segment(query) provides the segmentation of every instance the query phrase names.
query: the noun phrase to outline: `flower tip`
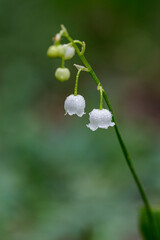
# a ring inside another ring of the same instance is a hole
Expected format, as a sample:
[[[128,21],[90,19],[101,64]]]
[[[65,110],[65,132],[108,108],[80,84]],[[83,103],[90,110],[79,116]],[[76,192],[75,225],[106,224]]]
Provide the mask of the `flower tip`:
[[[115,124],[116,123],[112,122],[110,124],[111,127],[115,126]]]
[[[90,125],[92,124],[88,124],[86,125],[90,130],[95,131],[97,130],[97,127]]]
[[[87,113],[84,112],[82,113],[77,113],[78,116],[81,117]]]

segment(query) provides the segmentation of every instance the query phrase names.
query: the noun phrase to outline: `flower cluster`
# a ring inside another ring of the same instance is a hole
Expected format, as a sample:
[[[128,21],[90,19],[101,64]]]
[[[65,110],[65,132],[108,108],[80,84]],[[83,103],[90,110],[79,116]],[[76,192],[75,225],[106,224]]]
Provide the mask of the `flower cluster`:
[[[62,82],[67,81],[70,77],[70,72],[68,68],[64,67],[64,61],[67,60],[71,59],[75,54],[75,44],[77,43],[81,44],[82,48],[81,53],[79,50],[79,54],[83,55],[85,50],[85,43],[78,40],[72,41],[70,43],[66,44],[62,44],[60,43],[62,35],[63,36],[67,36],[67,34],[66,30],[63,26],[62,29],[59,33],[55,35],[54,40],[54,45],[50,46],[47,52],[48,57],[53,58],[60,58],[62,59],[62,63],[61,67],[57,68],[55,72],[55,75],[56,79]],[[100,93],[100,105],[99,109],[94,109],[89,113],[89,117],[90,123],[86,125],[89,128],[93,131],[97,130],[99,128],[107,129],[110,125],[112,128],[115,124],[112,120],[112,114],[109,110],[105,109],[103,109],[103,89],[101,85],[99,84],[97,88],[97,89]],[[74,90],[74,94],[69,95],[66,99],[64,104],[65,114],[74,115],[74,114],[80,117],[82,117],[85,113],[85,107],[86,105],[84,97],[78,94],[77,93],[78,87],[78,83],[80,72],[83,71],[89,72],[89,69],[83,66],[78,65],[74,64],[78,71],[76,77],[75,87]]]
[[[107,129],[110,125],[112,128],[115,124],[116,123],[112,122],[112,115],[110,111],[106,109],[94,109],[89,113],[89,117],[90,123],[86,125],[89,128],[93,131],[97,130],[99,128]],[[79,95],[75,96],[72,94],[66,98],[64,105],[65,113],[66,115],[67,113],[70,115],[76,114],[77,116],[81,117],[86,113],[84,112],[85,106],[85,100],[83,96]]]
[[[115,124],[116,123],[112,122],[112,115],[110,111],[106,109],[101,108],[99,109],[94,109],[89,113],[89,117],[90,123],[86,125],[89,128],[93,131],[97,130],[99,128],[108,129],[109,126],[113,127]],[[70,94],[66,99],[64,104],[65,114],[74,115],[74,114],[80,117],[82,117],[85,113],[85,100],[83,96],[79,95],[74,96],[76,95]]]

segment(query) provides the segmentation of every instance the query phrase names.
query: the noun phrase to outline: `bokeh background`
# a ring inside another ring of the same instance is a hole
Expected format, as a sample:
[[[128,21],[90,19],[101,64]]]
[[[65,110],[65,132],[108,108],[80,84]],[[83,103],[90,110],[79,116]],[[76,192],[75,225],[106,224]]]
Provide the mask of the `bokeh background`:
[[[137,240],[141,239],[138,228],[138,212],[142,205],[142,202],[134,182],[125,162],[113,128],[92,132],[85,126],[88,122],[88,112],[99,106],[99,96],[94,82],[87,73],[81,73],[79,84],[79,93],[85,97],[87,103],[86,114],[83,118],[64,116],[63,104],[66,97],[73,92],[76,71],[73,67],[73,63],[82,64],[77,57],[65,63],[71,69],[71,77],[69,81],[62,84],[55,79],[54,72],[60,64],[60,60],[51,60],[47,58],[46,53],[48,46],[52,44],[51,40],[54,34],[60,30],[60,24],[64,23],[73,38],[85,41],[87,46],[86,57],[101,80],[113,106],[120,129],[133,160],[138,173],[150,200],[153,205],[160,205],[160,150],[159,146],[160,100],[160,0],[130,0],[83,0],[79,1],[69,0],[14,0],[0,0],[0,99],[0,235],[2,240]]]

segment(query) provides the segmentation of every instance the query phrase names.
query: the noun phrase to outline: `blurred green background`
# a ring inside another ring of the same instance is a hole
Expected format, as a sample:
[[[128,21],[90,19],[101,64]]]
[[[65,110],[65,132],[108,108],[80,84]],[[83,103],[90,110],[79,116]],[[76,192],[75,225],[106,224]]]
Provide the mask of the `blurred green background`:
[[[88,74],[82,72],[79,82],[79,93],[85,97],[87,103],[86,114],[83,118],[64,116],[63,104],[66,97],[73,92],[76,71],[73,67],[73,63],[82,64],[77,57],[65,63],[71,69],[71,77],[69,81],[62,84],[55,79],[54,72],[60,64],[59,60],[54,61],[47,58],[46,53],[48,46],[52,44],[52,36],[60,30],[60,24],[64,23],[73,38],[85,41],[87,46],[86,57],[101,80],[113,106],[119,126],[141,180],[152,204],[160,205],[160,150],[159,146],[160,140],[159,132],[160,114],[160,66],[160,1],[138,0],[84,0],[79,1],[63,0],[17,0],[13,1],[5,0],[0,0],[0,53],[1,58],[0,67],[0,235],[2,240],[137,240],[141,239],[138,229],[138,211],[142,204],[141,199],[125,162],[113,128],[92,132],[85,126],[88,122],[88,112],[99,106],[99,96],[94,83]]]

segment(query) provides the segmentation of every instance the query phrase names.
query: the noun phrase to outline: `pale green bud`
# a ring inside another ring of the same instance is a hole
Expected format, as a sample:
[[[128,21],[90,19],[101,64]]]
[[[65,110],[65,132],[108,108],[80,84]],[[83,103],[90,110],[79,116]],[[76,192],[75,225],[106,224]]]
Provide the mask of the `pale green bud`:
[[[60,58],[64,56],[65,49],[64,49],[63,45],[56,45],[58,46],[53,45],[49,47],[47,52],[47,56],[51,58]]]
[[[56,79],[62,82],[65,81],[67,81],[68,80],[70,76],[70,72],[68,68],[57,68],[55,74]]]

